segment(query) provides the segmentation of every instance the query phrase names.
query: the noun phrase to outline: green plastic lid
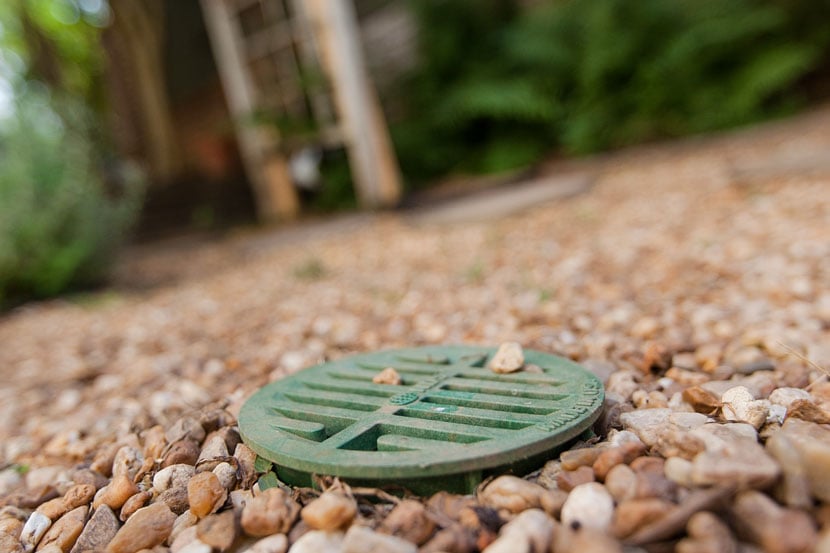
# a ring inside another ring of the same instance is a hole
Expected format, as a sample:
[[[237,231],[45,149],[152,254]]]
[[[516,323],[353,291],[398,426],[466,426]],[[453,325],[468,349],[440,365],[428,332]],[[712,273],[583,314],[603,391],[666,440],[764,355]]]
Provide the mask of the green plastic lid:
[[[525,370],[508,374],[496,374],[487,365],[496,348],[465,346],[442,346],[386,351],[354,356],[312,367],[261,388],[242,407],[238,422],[244,442],[260,456],[260,467],[272,463],[276,478],[290,485],[313,486],[312,474],[337,476],[356,485],[399,485],[419,494],[443,490],[468,493],[487,475],[502,471],[530,471],[587,430],[599,415],[604,396],[600,380],[568,359],[525,349]],[[390,366],[402,377],[399,385],[373,383],[373,377]]]

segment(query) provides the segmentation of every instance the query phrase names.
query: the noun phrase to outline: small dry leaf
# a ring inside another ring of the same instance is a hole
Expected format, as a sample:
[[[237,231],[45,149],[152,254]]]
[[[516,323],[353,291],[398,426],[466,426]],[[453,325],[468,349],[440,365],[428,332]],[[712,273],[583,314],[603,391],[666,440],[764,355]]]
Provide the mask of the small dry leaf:
[[[787,409],[787,418],[795,418],[819,424],[830,424],[830,413],[822,409],[810,400],[799,399],[793,401]]]
[[[682,394],[683,400],[690,404],[695,411],[707,415],[715,415],[721,406],[721,400],[716,394],[705,389],[699,386],[695,386],[685,389]]]

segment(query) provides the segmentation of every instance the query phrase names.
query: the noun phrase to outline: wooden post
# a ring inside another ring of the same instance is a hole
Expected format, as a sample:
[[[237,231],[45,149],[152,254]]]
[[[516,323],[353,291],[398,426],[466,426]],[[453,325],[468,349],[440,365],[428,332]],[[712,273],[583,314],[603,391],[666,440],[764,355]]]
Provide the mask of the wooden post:
[[[385,120],[365,66],[358,31],[357,20],[352,0],[307,0],[305,4],[320,51],[324,67],[331,80],[359,200],[362,205],[369,208],[391,207],[399,202],[401,194],[400,174]]]
[[[288,171],[286,161],[279,151],[276,130],[270,133],[265,129],[254,127],[252,123],[244,120],[251,117],[257,104],[239,39],[240,35],[224,0],[201,0],[202,9],[225,93],[234,122],[237,137],[246,172],[254,187],[259,216],[263,220],[295,218],[299,211],[299,201]]]

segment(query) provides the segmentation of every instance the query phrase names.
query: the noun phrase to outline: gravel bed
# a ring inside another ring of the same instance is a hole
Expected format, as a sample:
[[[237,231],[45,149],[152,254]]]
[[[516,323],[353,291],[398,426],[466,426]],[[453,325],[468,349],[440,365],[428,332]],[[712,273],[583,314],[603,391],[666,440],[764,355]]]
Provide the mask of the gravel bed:
[[[416,225],[398,214],[369,216],[302,238],[269,240],[267,234],[239,236],[189,249],[161,247],[123,263],[121,283],[164,280],[141,290],[123,284],[93,296],[24,306],[0,319],[0,551],[231,552],[591,552],[595,551],[768,552],[830,551],[830,170],[819,162],[830,149],[830,109],[769,127],[679,146],[657,146],[619,154],[598,163],[597,182],[589,193],[498,220],[434,226]],[[260,386],[317,362],[376,349],[447,343],[497,345],[507,342],[576,359],[605,382],[607,401],[593,441],[578,444],[530,475],[504,475],[487,482],[473,495],[396,496],[323,477],[317,489],[258,489],[253,453],[240,440],[235,420],[242,402]]]

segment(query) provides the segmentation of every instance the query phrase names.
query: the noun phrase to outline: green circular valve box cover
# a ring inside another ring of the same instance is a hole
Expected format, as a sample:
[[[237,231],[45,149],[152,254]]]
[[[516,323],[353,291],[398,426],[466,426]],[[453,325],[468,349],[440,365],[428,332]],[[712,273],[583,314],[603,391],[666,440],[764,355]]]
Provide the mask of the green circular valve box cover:
[[[484,477],[502,471],[530,471],[587,431],[599,415],[604,396],[601,381],[578,365],[561,357],[525,349],[525,370],[507,374],[494,373],[487,365],[496,348],[468,346],[441,346],[386,351],[354,356],[312,367],[261,388],[242,407],[238,421],[243,441],[259,455],[258,467],[264,471],[272,467],[277,479],[292,485],[313,485],[313,475],[334,475],[356,485],[401,486],[421,495],[441,490],[470,493]],[[373,377],[390,366],[401,376],[400,384],[373,383]]]

